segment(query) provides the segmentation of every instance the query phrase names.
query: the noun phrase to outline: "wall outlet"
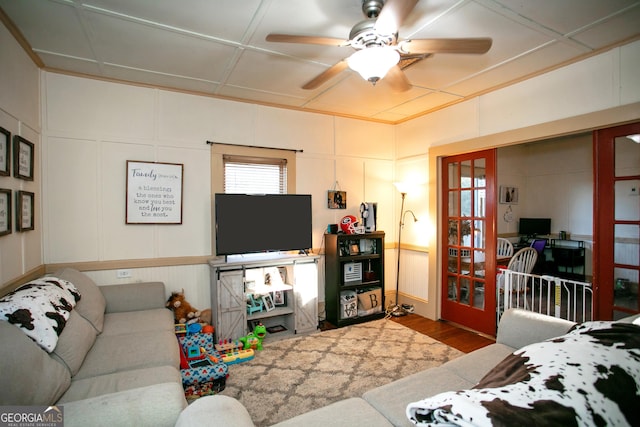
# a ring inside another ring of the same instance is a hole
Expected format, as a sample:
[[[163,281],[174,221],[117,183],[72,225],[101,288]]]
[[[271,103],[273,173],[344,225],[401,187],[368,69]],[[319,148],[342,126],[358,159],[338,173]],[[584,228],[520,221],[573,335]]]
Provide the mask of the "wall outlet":
[[[131,269],[118,269],[116,273],[116,277],[119,279],[130,278],[132,277],[132,273]]]

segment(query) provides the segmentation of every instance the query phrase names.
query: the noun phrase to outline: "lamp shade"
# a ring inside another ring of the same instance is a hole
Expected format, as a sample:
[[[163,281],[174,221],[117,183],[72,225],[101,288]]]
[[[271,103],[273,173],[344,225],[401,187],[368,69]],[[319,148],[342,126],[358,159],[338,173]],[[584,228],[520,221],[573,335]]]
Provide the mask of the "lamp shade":
[[[365,79],[374,83],[383,78],[391,68],[399,62],[400,56],[398,52],[393,48],[388,46],[375,46],[362,49],[356,52],[349,57],[347,61],[350,68],[357,72]]]

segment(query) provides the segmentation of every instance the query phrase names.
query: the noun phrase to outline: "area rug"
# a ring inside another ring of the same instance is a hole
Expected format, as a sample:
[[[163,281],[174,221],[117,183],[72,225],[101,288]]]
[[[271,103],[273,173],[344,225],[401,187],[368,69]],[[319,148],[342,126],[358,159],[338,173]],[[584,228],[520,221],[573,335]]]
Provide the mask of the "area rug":
[[[440,365],[463,354],[458,350],[390,320],[383,319],[279,341],[265,341],[264,350],[257,352],[253,360],[239,364],[229,366],[229,374],[223,394],[238,399],[248,410],[257,427],[267,426],[348,397],[361,396],[366,391],[419,371]]]

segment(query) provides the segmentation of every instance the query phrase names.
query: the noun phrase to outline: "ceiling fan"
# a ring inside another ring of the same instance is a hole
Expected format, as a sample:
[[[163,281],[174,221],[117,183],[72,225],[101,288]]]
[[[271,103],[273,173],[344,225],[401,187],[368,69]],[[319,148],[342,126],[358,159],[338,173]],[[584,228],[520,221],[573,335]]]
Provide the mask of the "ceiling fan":
[[[411,89],[411,85],[402,69],[415,62],[437,53],[483,54],[487,52],[492,44],[492,38],[451,38],[406,40],[398,39],[398,30],[405,19],[414,8],[418,0],[362,0],[362,10],[367,18],[353,26],[348,40],[327,37],[292,35],[274,33],[267,35],[266,41],[273,42],[313,44],[355,48],[356,52],[335,64],[302,86],[303,89],[315,89],[344,70],[348,67],[358,72],[364,79],[370,81],[374,86],[382,77],[389,83],[393,90],[401,92]]]

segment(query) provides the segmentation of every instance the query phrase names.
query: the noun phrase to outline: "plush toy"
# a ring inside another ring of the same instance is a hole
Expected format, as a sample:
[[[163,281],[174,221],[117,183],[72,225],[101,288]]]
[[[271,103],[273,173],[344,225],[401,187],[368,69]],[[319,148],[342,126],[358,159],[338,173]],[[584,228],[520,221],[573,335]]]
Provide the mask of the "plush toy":
[[[260,322],[254,329],[254,331],[243,337],[239,337],[239,341],[243,343],[243,349],[251,349],[259,351],[263,350],[263,346],[262,343],[267,334],[266,327]]]
[[[195,308],[184,298],[184,290],[181,292],[174,292],[173,291],[165,306],[174,312],[174,318],[176,323],[180,324],[196,322],[200,321],[201,312]]]

